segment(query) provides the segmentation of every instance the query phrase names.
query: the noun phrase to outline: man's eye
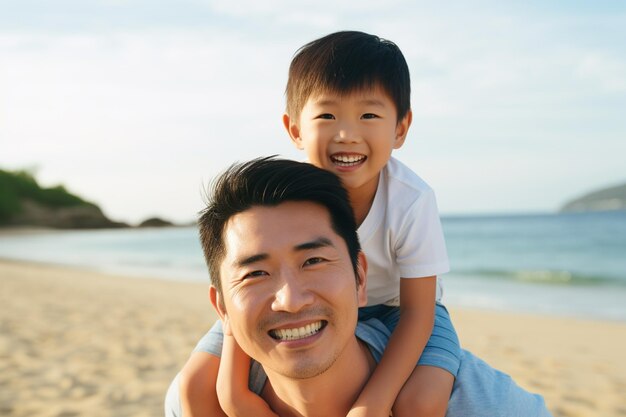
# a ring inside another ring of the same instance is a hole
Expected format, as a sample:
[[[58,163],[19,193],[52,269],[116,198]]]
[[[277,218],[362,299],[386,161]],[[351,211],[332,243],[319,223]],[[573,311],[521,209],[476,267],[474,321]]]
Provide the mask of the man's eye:
[[[379,117],[378,115],[371,113],[366,113],[362,115],[363,120],[364,119],[374,119]]]
[[[306,266],[313,265],[317,264],[322,263],[326,260],[325,259],[320,257],[314,257],[306,260],[304,264]]]
[[[321,115],[317,116],[318,119],[333,120],[335,118],[334,115],[327,113],[323,113],[325,114],[319,114]]]
[[[268,275],[266,271],[258,270],[257,271],[253,271],[246,274],[244,278],[253,278]]]

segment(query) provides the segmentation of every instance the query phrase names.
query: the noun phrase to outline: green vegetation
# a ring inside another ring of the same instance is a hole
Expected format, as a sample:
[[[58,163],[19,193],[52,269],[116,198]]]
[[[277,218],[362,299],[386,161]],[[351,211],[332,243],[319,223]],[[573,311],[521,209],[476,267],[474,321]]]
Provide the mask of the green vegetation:
[[[0,224],[7,224],[13,216],[19,214],[22,208],[21,201],[26,199],[31,200],[43,206],[53,208],[80,206],[93,206],[93,204],[85,201],[79,197],[70,193],[61,185],[49,188],[41,188],[31,173],[24,171],[15,171],[15,172],[0,170]]]

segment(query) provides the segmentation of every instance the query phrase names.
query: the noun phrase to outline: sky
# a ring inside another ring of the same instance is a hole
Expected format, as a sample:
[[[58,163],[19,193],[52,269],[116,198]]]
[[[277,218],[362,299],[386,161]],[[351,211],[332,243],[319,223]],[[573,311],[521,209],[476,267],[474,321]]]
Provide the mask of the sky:
[[[411,70],[413,123],[405,145],[393,154],[421,175],[435,190],[442,215],[554,212],[565,202],[586,192],[626,182],[626,1],[400,1],[347,1],[77,0],[0,0],[0,169],[31,169],[44,187],[62,184],[69,190],[97,204],[114,220],[136,223],[153,215],[179,222],[192,221],[203,207],[203,192],[214,176],[232,163],[274,153],[297,160],[305,157],[292,145],[281,123],[288,66],[295,51],[307,42],[338,30],[362,30],[396,42],[403,52]]]

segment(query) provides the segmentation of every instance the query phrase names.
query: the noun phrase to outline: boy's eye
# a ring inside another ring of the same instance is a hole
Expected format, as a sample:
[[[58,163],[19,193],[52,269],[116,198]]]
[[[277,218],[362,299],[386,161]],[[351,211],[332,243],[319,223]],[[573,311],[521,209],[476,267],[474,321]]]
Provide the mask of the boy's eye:
[[[362,115],[363,120],[364,119],[373,119],[378,118],[378,115],[371,113],[366,113]]]
[[[327,113],[323,113],[325,114],[321,114],[316,118],[321,119],[330,120],[334,119],[334,115]]]

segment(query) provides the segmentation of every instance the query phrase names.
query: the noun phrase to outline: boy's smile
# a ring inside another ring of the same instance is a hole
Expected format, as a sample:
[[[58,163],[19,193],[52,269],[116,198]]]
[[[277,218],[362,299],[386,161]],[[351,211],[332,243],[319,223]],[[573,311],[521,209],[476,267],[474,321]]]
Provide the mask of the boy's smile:
[[[348,153],[346,152],[340,152],[342,153],[337,153],[330,156],[332,162],[341,170],[341,168],[351,168],[356,167],[362,164],[367,158],[365,155]]]
[[[337,93],[327,92],[313,95],[308,98],[297,121],[289,119],[287,114],[284,118],[284,123],[292,139],[298,148],[304,150],[310,163],[339,175],[352,198],[357,194],[362,198],[371,199],[376,191],[379,173],[390,158],[392,150],[401,147],[405,139],[411,120],[411,112],[403,120],[397,121],[397,113],[394,103],[382,88],[376,87],[342,95]]]

